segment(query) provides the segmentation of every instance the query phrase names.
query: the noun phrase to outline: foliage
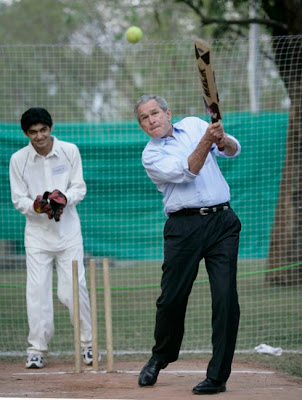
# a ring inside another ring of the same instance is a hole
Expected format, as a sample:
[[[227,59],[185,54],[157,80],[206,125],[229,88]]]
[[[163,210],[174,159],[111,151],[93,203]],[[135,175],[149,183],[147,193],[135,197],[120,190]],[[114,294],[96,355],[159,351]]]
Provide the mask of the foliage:
[[[264,27],[268,32],[274,36],[295,35],[302,33],[302,5],[301,0],[292,1],[284,0],[251,0],[248,2],[245,0],[228,0],[230,1],[214,0],[210,1],[204,0],[173,0],[178,4],[184,4],[194,11],[199,18],[201,29],[208,25],[215,25],[212,32],[214,37],[220,37],[226,34],[233,36],[247,36],[247,29],[251,23],[256,23]],[[256,16],[250,16],[250,6],[253,5]]]
[[[196,15],[181,4],[176,7],[172,0],[167,0],[164,4],[159,0],[144,0],[139,2],[128,0],[56,0],[12,0],[8,3],[0,3],[0,44],[52,44],[65,43],[78,44],[82,43],[91,44],[99,43],[101,47],[110,51],[113,44],[122,43],[127,28],[131,25],[139,25],[150,40],[166,39],[171,40],[180,39],[184,36],[196,34],[196,28],[198,21]]]

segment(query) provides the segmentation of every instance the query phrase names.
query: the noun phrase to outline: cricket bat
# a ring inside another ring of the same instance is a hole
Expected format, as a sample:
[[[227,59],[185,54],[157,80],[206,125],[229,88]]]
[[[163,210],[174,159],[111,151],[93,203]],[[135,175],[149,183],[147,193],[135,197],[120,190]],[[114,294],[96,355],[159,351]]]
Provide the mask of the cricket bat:
[[[220,106],[218,93],[216,85],[214,69],[211,63],[211,51],[209,45],[204,41],[200,39],[195,39],[195,53],[197,65],[202,86],[202,92],[203,98],[207,112],[210,114],[211,119],[212,123],[222,119],[222,114]]]

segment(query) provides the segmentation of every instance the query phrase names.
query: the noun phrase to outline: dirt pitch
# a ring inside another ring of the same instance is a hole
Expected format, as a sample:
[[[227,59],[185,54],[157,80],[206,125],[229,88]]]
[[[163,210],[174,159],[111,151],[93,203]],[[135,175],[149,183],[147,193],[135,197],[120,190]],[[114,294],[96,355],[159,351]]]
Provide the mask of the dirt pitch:
[[[157,383],[154,387],[142,388],[138,387],[137,383],[139,372],[144,363],[140,361],[117,361],[114,365],[114,372],[107,373],[105,363],[101,361],[98,372],[92,371],[91,367],[83,367],[83,373],[74,373],[74,364],[70,362],[60,363],[50,361],[43,370],[26,370],[23,362],[5,364],[1,362],[0,383],[0,398],[72,398],[156,400],[183,400],[200,398],[191,392],[192,387],[205,378],[206,363],[194,361],[178,361],[170,365],[160,373]],[[302,378],[294,377],[280,373],[249,363],[238,363],[234,362],[232,374],[227,384],[227,391],[214,396],[222,400],[233,399],[248,400],[298,400],[302,399]],[[210,396],[202,396],[207,399]]]

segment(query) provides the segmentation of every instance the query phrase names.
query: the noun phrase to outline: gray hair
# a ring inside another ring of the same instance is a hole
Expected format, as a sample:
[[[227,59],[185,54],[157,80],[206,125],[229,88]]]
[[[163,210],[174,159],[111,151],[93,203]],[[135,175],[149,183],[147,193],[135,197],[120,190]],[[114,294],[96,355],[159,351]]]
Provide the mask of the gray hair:
[[[138,112],[138,107],[141,105],[146,103],[151,100],[155,100],[163,111],[167,111],[169,108],[169,106],[166,100],[160,96],[154,95],[148,94],[150,95],[145,94],[140,97],[135,105],[134,110],[134,114],[135,118],[139,121]]]

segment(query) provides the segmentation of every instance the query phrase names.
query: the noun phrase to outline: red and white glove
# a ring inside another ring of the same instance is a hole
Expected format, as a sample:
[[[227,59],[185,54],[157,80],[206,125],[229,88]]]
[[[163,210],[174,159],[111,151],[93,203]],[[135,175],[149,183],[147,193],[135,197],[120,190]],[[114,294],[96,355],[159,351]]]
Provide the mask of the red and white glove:
[[[52,216],[55,220],[57,222],[59,221],[65,207],[67,203],[67,199],[65,195],[57,189],[56,188],[53,192],[48,195],[48,198],[49,202],[52,212]]]
[[[38,213],[46,213],[48,214],[48,218],[51,219],[53,218],[53,211],[48,201],[48,197],[50,192],[46,192],[42,195],[44,196],[38,194],[33,204],[33,206],[34,210]]]

